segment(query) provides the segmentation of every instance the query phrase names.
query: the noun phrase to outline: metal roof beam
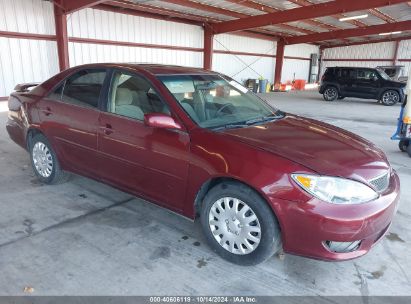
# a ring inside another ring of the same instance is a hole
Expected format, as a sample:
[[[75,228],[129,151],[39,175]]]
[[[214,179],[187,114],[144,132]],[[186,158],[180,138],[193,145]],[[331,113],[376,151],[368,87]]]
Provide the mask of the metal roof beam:
[[[392,23],[396,21],[395,19],[390,16],[386,14],[385,14],[379,10],[374,8],[375,9],[369,9],[368,12],[374,16],[386,22],[387,23]]]
[[[64,14],[69,14],[79,10],[91,7],[99,4],[106,1],[107,0],[55,0],[54,3],[63,10]]]
[[[283,11],[249,17],[236,20],[222,22],[215,25],[214,30],[216,34],[248,29],[265,26],[304,20],[328,16],[343,13],[363,10],[367,10],[373,8],[392,5],[407,2],[407,0],[338,0],[316,4],[308,6],[300,7]]]
[[[309,6],[314,4],[314,3],[308,0],[288,0],[288,1],[301,6]],[[358,27],[366,26],[366,24],[360,21],[356,20],[346,20],[348,21],[343,21],[343,22],[351,24]],[[345,15],[341,14],[337,14],[335,15],[329,17],[331,17],[338,20],[341,18],[347,17]]]
[[[226,1],[257,10],[267,13],[272,13],[281,11],[280,9],[257,2],[256,2],[249,0],[224,0]],[[304,20],[303,22],[307,24],[313,25],[319,27],[329,30],[333,30],[338,29],[338,28],[332,25],[326,24],[322,22],[315,20],[310,20],[312,19],[308,20]]]
[[[226,16],[231,16],[229,17],[244,19],[252,17],[251,15],[246,14],[218,7],[197,2],[188,0],[167,0],[168,3],[170,3],[199,10],[213,13]],[[287,30],[308,34],[316,32],[306,29],[290,25],[284,24],[278,24],[277,26],[281,27]],[[259,16],[265,16],[263,15],[256,15]]]
[[[325,46],[326,45],[321,46],[321,49],[326,49],[331,48],[342,47],[358,45],[363,45],[376,43],[387,42],[399,41],[411,39],[411,35],[408,36],[394,37],[382,39],[372,39],[365,41],[358,41],[347,43],[337,44],[333,44]]]
[[[164,20],[202,26],[206,24],[213,24],[219,20],[196,15],[188,14],[162,8],[158,8],[146,5],[129,3],[122,1],[109,1],[103,4],[99,4],[93,8],[97,9],[131,15]],[[266,30],[256,30],[251,30],[236,32],[237,35],[252,37],[265,40],[276,41],[280,37],[273,32]]]
[[[354,37],[358,37],[390,32],[411,30],[411,21],[401,21],[403,22],[388,23],[360,28],[340,30],[329,32],[299,36],[293,37],[285,38],[287,44],[291,44],[308,43],[328,40],[339,39]]]

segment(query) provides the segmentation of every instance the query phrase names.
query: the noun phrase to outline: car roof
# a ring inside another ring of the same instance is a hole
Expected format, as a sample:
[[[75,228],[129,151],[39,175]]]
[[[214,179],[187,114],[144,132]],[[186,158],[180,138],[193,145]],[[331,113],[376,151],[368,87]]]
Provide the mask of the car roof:
[[[95,68],[101,67],[120,68],[133,69],[137,71],[143,70],[150,73],[154,75],[162,75],[185,74],[218,74],[218,73],[199,68],[191,67],[186,67],[174,65],[151,64],[145,63],[96,63],[92,64],[88,64],[74,67],[77,69],[80,68],[86,68],[91,67]]]
[[[333,67],[327,67],[327,69],[343,68],[348,69],[375,69],[377,68],[369,67],[358,67],[342,66],[337,66]]]
[[[377,66],[377,68],[402,68],[406,66],[403,65],[390,65],[386,66]]]

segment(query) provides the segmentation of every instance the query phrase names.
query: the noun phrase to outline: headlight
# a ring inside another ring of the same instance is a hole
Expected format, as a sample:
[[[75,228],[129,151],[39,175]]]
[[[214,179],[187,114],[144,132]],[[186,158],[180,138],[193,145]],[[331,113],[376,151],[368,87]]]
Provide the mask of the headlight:
[[[326,202],[337,204],[358,204],[367,202],[377,198],[378,194],[374,190],[362,183],[347,179],[334,177],[303,174],[291,174],[293,180],[303,189],[314,196]]]

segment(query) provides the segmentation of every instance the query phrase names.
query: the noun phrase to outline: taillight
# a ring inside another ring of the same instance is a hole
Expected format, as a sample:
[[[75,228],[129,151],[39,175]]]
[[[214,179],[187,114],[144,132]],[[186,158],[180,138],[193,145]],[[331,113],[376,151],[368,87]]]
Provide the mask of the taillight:
[[[10,111],[19,111],[21,109],[21,105],[22,105],[19,99],[13,96],[10,96],[8,100],[8,107]]]

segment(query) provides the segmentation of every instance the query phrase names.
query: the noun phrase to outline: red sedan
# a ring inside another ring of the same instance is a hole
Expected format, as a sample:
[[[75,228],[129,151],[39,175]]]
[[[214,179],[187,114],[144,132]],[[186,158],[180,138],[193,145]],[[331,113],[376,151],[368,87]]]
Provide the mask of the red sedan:
[[[172,210],[192,219],[199,217],[206,237],[212,249],[229,261],[244,265],[257,264],[270,257],[282,247],[285,252],[325,260],[344,260],[362,256],[387,232],[398,204],[400,184],[399,179],[382,151],[366,140],[346,131],[324,123],[282,112],[270,106],[238,83],[226,76],[205,70],[172,66],[124,64],[93,64],[68,69],[30,90],[28,85],[20,85],[10,97],[7,129],[12,140],[29,151],[34,171],[42,182],[50,184],[62,182],[69,171],[98,180]]]

